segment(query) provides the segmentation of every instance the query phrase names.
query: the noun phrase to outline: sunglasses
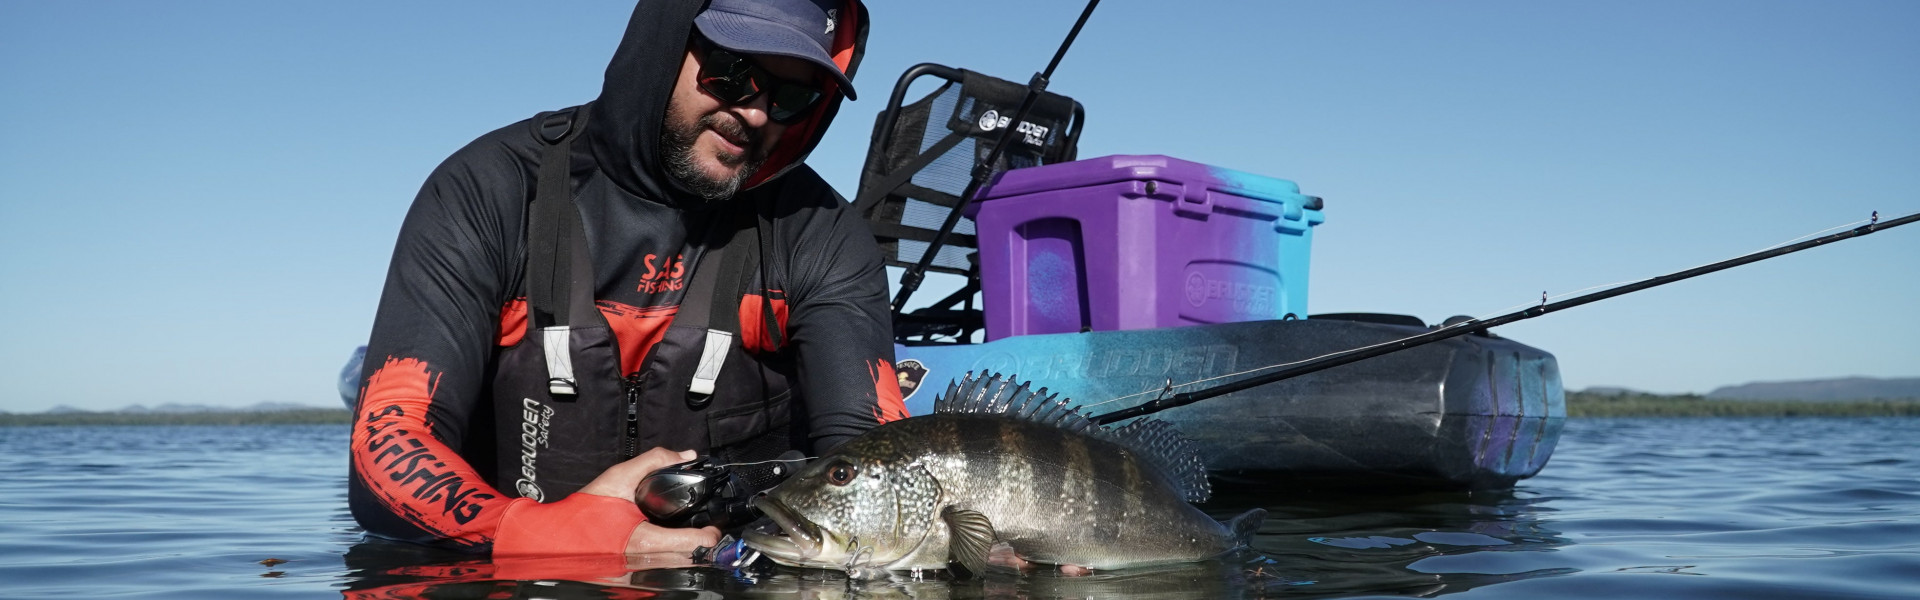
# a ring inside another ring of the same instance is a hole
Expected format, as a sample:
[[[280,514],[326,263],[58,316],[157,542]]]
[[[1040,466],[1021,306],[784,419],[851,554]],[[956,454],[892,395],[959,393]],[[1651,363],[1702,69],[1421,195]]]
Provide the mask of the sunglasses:
[[[824,95],[816,86],[784,79],[774,76],[745,57],[710,44],[702,44],[706,53],[698,77],[698,84],[702,90],[724,102],[737,105],[747,103],[764,93],[768,96],[768,117],[774,122],[786,125],[802,120]]]

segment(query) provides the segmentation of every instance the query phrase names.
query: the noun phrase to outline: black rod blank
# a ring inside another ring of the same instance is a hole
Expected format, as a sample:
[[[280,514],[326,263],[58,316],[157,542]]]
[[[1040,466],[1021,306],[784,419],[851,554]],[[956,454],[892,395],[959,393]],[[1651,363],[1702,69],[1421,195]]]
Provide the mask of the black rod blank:
[[[1920,212],[1880,223],[1876,212],[1873,222],[1854,229],[1653,278],[1552,303],[1546,303],[1486,320],[1472,320],[1383,344],[1334,354],[1311,360],[1284,370],[1161,398],[1136,406],[1091,417],[1095,423],[1106,424],[1137,417],[1359,361],[1468,334],[1566,309],[1824,245],[1919,221]]]

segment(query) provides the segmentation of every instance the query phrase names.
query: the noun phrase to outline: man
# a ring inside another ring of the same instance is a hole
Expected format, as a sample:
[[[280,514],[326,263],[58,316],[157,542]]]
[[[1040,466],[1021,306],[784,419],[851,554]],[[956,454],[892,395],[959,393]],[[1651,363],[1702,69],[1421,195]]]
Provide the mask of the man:
[[[645,523],[631,496],[645,474],[705,453],[732,460],[764,459],[789,448],[818,453],[904,411],[895,381],[882,266],[866,225],[820,177],[802,164],[847,96],[866,35],[866,11],[853,0],[641,0],[607,71],[601,95],[587,105],[521,122],[487,134],[450,157],[426,181],[402,226],[369,346],[351,445],[350,505],[357,520],[372,535],[509,554],[686,551],[718,540],[714,529],[671,529]],[[737,327],[723,332],[721,324],[737,309]]]

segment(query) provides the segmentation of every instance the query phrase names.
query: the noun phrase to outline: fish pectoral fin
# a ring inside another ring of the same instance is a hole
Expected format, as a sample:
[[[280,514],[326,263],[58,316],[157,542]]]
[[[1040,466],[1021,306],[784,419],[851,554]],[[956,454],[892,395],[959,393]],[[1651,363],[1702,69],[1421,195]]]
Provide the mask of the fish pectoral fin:
[[[975,511],[949,506],[942,511],[941,516],[950,529],[950,552],[953,558],[976,576],[987,574],[989,566],[989,556],[996,539],[993,525],[985,515]]]

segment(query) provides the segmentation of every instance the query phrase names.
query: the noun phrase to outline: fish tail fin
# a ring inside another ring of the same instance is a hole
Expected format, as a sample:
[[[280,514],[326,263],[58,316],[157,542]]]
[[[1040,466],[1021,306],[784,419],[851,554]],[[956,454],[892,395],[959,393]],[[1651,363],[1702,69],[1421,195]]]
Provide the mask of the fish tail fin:
[[[1252,536],[1256,533],[1267,514],[1266,509],[1254,508],[1243,513],[1229,520],[1226,525],[1237,547],[1249,547]]]

